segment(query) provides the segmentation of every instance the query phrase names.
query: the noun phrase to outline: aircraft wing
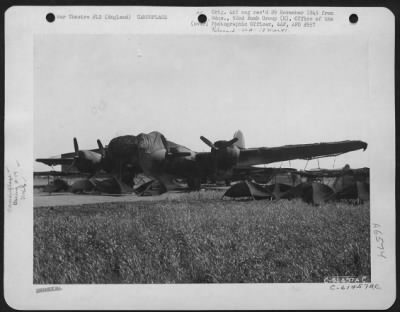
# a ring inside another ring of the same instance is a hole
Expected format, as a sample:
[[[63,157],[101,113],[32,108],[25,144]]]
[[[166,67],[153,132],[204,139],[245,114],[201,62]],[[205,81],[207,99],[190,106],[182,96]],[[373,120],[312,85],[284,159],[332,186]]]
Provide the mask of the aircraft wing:
[[[265,147],[246,149],[241,150],[239,160],[237,167],[243,167],[262,164],[299,159],[303,159],[307,160],[312,159],[339,155],[348,152],[367,148],[367,143],[360,141],[339,141],[341,142],[322,143],[291,145],[269,148]]]
[[[236,177],[241,178],[241,179],[254,174],[258,174],[271,175],[271,176],[279,174],[284,174],[297,172],[297,170],[293,168],[281,168],[269,167],[265,168],[255,167],[235,167],[233,170],[233,176]]]
[[[49,166],[62,165],[70,165],[73,163],[74,159],[75,158],[39,158],[35,160],[38,162],[40,162]]]
[[[297,170],[293,168],[279,168],[269,167],[265,168],[251,167],[237,167],[233,169],[231,181],[245,180],[249,178],[252,178],[256,180],[262,180],[264,184],[269,181],[274,177],[278,175],[289,175],[297,172]]]
[[[364,176],[369,176],[369,170],[368,166],[363,168],[350,169],[327,169],[309,170],[299,171],[300,175],[307,177],[317,178],[326,177],[337,177],[345,175]]]

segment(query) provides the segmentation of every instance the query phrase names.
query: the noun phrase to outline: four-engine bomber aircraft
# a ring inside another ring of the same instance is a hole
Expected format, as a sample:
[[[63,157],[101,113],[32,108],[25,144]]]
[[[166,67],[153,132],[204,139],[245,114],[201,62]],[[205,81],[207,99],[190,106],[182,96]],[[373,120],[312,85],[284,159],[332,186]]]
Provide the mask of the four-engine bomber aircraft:
[[[121,188],[121,193],[128,193],[133,191],[133,179],[138,173],[142,173],[157,180],[161,185],[164,192],[177,187],[173,180],[178,178],[186,180],[190,188],[199,189],[202,182],[209,180],[214,181],[224,180],[228,182],[242,169],[246,172],[259,169],[251,166],[298,159],[303,159],[307,160],[317,158],[334,156],[353,151],[367,148],[367,143],[360,141],[342,141],[338,142],[290,145],[275,147],[245,148],[243,133],[239,129],[230,141],[220,140],[213,143],[202,135],[200,139],[211,148],[211,152],[195,152],[186,147],[167,140],[162,134],[156,131],[146,134],[120,136],[112,139],[105,149],[98,139],[98,150],[79,150],[77,141],[74,137],[75,156],[68,158],[41,158],[35,160],[51,166],[67,164],[78,169],[81,173],[88,173],[91,177],[101,170],[111,174],[117,181]]]

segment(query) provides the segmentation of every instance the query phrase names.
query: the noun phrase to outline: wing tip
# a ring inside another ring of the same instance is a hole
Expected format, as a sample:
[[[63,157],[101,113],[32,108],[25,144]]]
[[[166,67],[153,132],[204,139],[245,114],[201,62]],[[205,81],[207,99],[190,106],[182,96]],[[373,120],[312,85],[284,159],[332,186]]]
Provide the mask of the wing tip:
[[[364,151],[367,149],[368,145],[369,144],[363,141],[359,141],[361,142],[361,147],[363,150]]]

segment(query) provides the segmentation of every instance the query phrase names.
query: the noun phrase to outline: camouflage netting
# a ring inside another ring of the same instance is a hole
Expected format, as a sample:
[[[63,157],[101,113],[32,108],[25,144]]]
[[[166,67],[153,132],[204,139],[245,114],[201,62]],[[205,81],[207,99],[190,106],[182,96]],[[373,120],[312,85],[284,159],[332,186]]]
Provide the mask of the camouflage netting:
[[[265,186],[265,187],[272,195],[274,199],[279,199],[285,196],[288,192],[292,190],[294,188],[290,185],[281,183],[273,183],[275,184],[270,184]]]
[[[271,198],[272,198],[272,194],[265,188],[258,184],[251,182],[247,181],[243,181],[235,184],[230,188],[226,191],[223,197],[227,196],[232,198],[249,197],[256,199]]]
[[[67,182],[61,179],[55,179],[53,182],[44,187],[43,191],[46,192],[51,193],[56,192],[67,191],[69,190],[69,186]]]
[[[311,183],[312,191],[312,197],[310,201],[314,204],[320,204],[327,201],[334,199],[335,195],[335,193],[333,189],[327,185],[320,183],[316,182],[312,182],[314,183]]]
[[[127,135],[123,136],[117,137],[111,140],[108,146],[107,151],[112,157],[126,158],[130,158],[131,156],[137,152],[137,147],[138,139],[136,136],[130,135]]]
[[[92,182],[90,180],[86,179],[82,179],[78,180],[71,185],[71,191],[74,193],[78,193],[89,192],[94,190],[94,186]]]
[[[162,149],[165,149],[166,140],[162,134],[156,131],[155,131],[148,134],[146,134],[142,133],[137,136],[137,140],[138,148],[140,152],[149,154]]]
[[[280,183],[269,184],[264,186],[253,182],[244,181],[233,185],[232,187],[225,192],[224,196],[233,198],[250,197],[256,199],[289,199],[300,198],[305,202],[317,205],[333,200],[347,199],[364,201],[369,200],[369,183],[361,182],[347,184],[345,188],[341,188],[340,191],[336,191],[331,187],[325,184],[317,182],[309,182],[303,183],[293,186]]]
[[[358,198],[362,200],[362,201],[366,201],[370,199],[370,187],[369,183],[357,181],[356,183],[357,185]]]
[[[111,179],[98,180],[100,179],[93,179],[92,182],[94,184],[95,190],[102,193],[113,194],[120,194],[121,192],[121,188],[117,181],[113,178],[109,178]]]

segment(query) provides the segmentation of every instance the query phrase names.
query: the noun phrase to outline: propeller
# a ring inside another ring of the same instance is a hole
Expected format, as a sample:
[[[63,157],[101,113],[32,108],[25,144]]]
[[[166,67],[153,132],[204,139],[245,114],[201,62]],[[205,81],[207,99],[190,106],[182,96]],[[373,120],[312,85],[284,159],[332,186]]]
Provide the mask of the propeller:
[[[218,150],[217,151],[222,148],[226,148],[231,146],[239,140],[237,137],[236,139],[236,137],[228,141],[218,141],[214,143],[213,143],[209,140],[203,136],[200,136],[200,138],[203,142],[214,150]]]
[[[94,175],[101,160],[96,153],[92,152],[93,151],[80,150],[79,147],[76,137],[73,138],[74,152],[75,152],[73,161],[71,165],[66,171],[70,171],[74,166],[81,172],[89,173],[93,175]],[[103,152],[104,154],[104,149],[105,148],[101,148],[102,154]],[[102,146],[101,142],[98,139],[98,143]]]
[[[221,147],[227,147],[231,146],[239,140],[240,139],[236,137],[226,142],[222,142],[220,143],[224,145]]]
[[[75,157],[78,157],[79,155],[79,148],[78,143],[76,137],[74,137],[73,140],[75,155]]]
[[[207,145],[211,148],[215,150],[218,150],[218,148],[209,140],[203,136],[200,136],[200,139]]]
[[[212,169],[211,169],[214,180],[219,170],[227,172],[237,163],[240,151],[234,144],[240,139],[236,137],[228,141],[223,140],[217,141],[213,143],[204,136],[200,136],[200,139],[207,145],[211,148],[211,157],[212,161],[211,162]]]
[[[102,143],[101,143],[100,139],[97,139],[97,144],[99,148],[100,152],[100,153],[102,156],[103,159],[105,156],[105,150]]]
[[[69,172],[70,172],[73,167],[76,166],[79,161],[79,148],[78,143],[76,137],[73,138],[74,152],[75,152],[74,159],[70,166],[68,167],[66,171]]]

